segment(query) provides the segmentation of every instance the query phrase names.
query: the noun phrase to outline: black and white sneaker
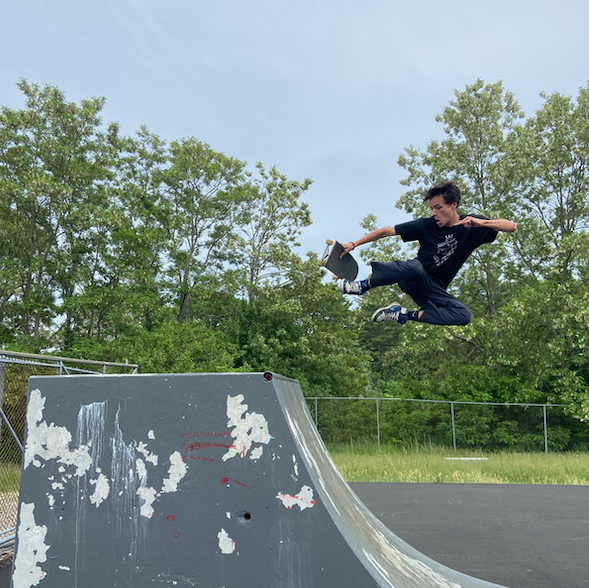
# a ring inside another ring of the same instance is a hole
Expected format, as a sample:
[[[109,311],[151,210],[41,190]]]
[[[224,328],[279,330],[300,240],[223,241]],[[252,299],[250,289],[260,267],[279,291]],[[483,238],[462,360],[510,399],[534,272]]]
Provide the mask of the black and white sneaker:
[[[340,283],[340,289],[343,294],[358,295],[363,295],[364,293],[361,286],[361,282],[357,281],[349,281],[343,278]]]
[[[409,318],[407,309],[396,302],[395,302],[387,306],[379,309],[372,315],[372,322],[382,322],[387,321],[396,322],[400,324],[405,324]]]

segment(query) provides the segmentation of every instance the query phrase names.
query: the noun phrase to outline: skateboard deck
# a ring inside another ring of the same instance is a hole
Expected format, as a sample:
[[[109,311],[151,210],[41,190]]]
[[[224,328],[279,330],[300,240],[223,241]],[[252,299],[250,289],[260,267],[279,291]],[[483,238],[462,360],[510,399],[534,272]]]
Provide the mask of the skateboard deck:
[[[355,259],[349,253],[340,259],[340,255],[344,252],[343,246],[338,242],[327,239],[326,242],[327,246],[318,264],[323,267],[332,272],[336,278],[344,278],[351,281],[355,280],[358,274],[358,265]]]

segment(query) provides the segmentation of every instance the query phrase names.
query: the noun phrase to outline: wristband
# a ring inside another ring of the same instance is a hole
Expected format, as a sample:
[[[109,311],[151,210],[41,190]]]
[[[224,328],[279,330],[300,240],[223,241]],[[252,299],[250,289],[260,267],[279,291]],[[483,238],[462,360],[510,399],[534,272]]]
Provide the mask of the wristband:
[[[356,246],[354,242],[351,242],[351,243],[353,246],[353,251],[356,247]]]

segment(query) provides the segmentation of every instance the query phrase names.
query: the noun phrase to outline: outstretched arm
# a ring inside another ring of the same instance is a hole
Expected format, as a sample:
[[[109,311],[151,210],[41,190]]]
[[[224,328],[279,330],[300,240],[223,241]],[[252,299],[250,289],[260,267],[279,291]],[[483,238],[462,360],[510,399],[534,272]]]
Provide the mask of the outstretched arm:
[[[470,216],[466,216],[464,219],[460,220],[453,225],[454,226],[462,225],[468,228],[486,227],[502,232],[514,232],[517,230],[517,226],[513,221],[505,219],[483,219]]]
[[[358,246],[379,240],[383,238],[396,235],[395,228],[394,226],[379,229],[372,231],[366,234],[357,240],[352,242],[346,243],[341,243],[344,249],[344,251],[340,257],[342,257],[354,249]]]

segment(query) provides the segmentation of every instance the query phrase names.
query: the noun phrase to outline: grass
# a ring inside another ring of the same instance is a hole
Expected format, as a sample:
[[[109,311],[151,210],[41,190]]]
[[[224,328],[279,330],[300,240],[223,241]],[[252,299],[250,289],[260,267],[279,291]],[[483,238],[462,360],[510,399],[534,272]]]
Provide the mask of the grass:
[[[421,482],[444,483],[551,484],[576,485],[589,485],[589,453],[511,453],[507,452],[486,454],[462,451],[455,453],[449,448],[415,446],[409,449],[386,446],[379,448],[375,445],[332,445],[327,446],[333,459],[345,479],[350,482]],[[0,466],[0,493],[18,491],[20,478],[20,466],[3,462]],[[480,461],[457,461],[445,459],[454,457],[487,458]]]
[[[8,462],[0,463],[0,493],[18,491],[20,482],[21,468],[20,464],[15,464]]]
[[[403,449],[390,447],[333,445],[328,448],[337,467],[348,482],[417,482],[450,483],[513,484],[538,484],[589,485],[589,453],[511,453],[507,452],[486,454],[462,451],[455,454],[453,450],[438,447]],[[445,459],[458,457],[480,458],[476,460],[457,461]]]

